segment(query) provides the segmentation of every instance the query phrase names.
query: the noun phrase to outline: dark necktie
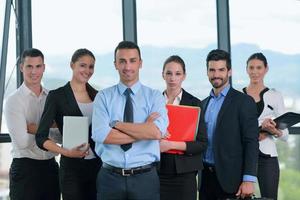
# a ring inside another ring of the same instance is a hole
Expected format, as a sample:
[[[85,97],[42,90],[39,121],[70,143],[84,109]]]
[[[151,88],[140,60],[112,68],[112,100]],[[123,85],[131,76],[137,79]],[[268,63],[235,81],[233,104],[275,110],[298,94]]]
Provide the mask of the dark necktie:
[[[124,111],[123,122],[133,122],[133,107],[130,95],[131,91],[131,89],[129,88],[127,88],[124,93],[126,97],[126,102]],[[125,144],[121,145],[121,148],[125,151],[126,151],[131,148],[132,144],[133,143],[127,143],[129,144]]]

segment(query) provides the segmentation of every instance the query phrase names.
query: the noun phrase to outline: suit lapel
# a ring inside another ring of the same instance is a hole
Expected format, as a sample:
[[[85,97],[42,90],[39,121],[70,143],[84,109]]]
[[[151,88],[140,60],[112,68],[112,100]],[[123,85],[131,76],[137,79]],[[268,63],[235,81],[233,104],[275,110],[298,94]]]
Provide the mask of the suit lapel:
[[[191,101],[189,97],[184,89],[182,89],[183,93],[182,91],[182,97],[180,101],[179,105],[190,105],[191,103]]]
[[[223,116],[225,112],[229,106],[232,101],[232,97],[234,93],[232,92],[234,92],[232,88],[230,88],[227,94],[221,107],[220,111],[218,115],[216,127],[219,127],[219,123],[220,123]]]
[[[86,89],[88,94],[92,101],[94,101],[94,99],[97,93],[97,89],[96,91],[88,82],[86,85]]]
[[[202,102],[203,113],[205,113],[207,109],[208,104],[211,97],[210,95],[209,97],[205,98]]]
[[[64,91],[69,107],[69,111],[70,109],[73,113],[74,111],[74,115],[79,116],[83,116],[83,115],[80,109],[79,108],[79,107],[75,98],[74,94],[70,85],[70,82],[68,82],[64,87]]]

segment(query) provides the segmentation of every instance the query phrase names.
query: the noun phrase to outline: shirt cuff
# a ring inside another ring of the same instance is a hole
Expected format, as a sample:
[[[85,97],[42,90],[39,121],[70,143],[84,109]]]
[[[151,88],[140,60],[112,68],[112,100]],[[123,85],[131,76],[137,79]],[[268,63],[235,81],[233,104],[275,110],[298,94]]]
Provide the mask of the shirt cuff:
[[[167,131],[167,127],[163,125],[158,121],[155,121],[153,122],[160,131],[161,132],[161,136],[164,137],[166,135]]]
[[[256,182],[257,178],[255,176],[247,175],[243,175],[243,182]]]
[[[106,138],[110,132],[112,128],[108,126],[103,127],[99,128],[95,126],[93,126],[92,129],[92,138],[95,142],[96,143],[104,143],[104,142]]]

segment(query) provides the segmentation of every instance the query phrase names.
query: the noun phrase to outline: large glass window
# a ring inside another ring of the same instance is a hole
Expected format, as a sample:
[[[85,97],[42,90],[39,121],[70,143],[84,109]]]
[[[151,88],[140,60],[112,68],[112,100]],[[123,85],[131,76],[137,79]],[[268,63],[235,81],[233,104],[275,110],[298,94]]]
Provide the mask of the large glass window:
[[[9,37],[7,53],[7,64],[6,70],[4,100],[16,87],[16,53],[15,22],[16,18],[15,17],[13,9],[11,9],[10,23],[9,28]],[[0,199],[5,199],[8,195],[9,191],[8,187],[9,185],[9,181],[8,177],[9,167],[12,159],[10,154],[11,148],[11,143],[0,143]],[[0,49],[2,49],[3,29],[4,25],[5,11],[6,1],[0,1],[0,40],[1,44]],[[3,113],[0,113],[2,116],[2,121],[0,133],[8,133],[5,120]]]
[[[46,1],[32,0],[32,7],[33,46],[41,49],[45,54],[47,64],[43,82],[48,89],[53,89],[63,85],[71,79],[72,73],[70,67],[70,63],[71,57],[74,51],[79,48],[86,48],[92,51],[96,57],[96,61],[95,72],[90,82],[99,89],[112,85],[119,79],[113,66],[113,51],[118,42],[122,40],[122,13],[121,0],[88,0],[84,2],[80,0],[66,1],[54,0]]]
[[[61,86],[70,80],[72,73],[70,67],[70,60],[74,51],[79,48],[87,48],[95,54],[96,58],[96,63],[95,72],[90,82],[97,88],[100,89],[111,85],[118,81],[118,77],[113,66],[113,51],[118,42],[122,40],[122,23],[121,0],[95,0],[79,1],[81,0],[65,1],[56,0],[44,1],[32,0],[32,21],[33,47],[40,49],[45,54],[46,72],[44,73],[43,84],[47,89],[53,89]],[[14,10],[11,10],[9,42],[6,76],[5,98],[16,89],[16,69],[15,18]],[[11,143],[0,144],[0,199],[8,196],[8,172],[11,161],[10,151],[11,149]],[[5,1],[0,1],[0,26],[3,27],[5,6]],[[5,118],[2,116],[2,122],[1,133],[8,133]],[[0,30],[2,39],[2,28]]]
[[[33,46],[42,50],[45,54],[46,70],[44,75],[43,84],[49,89],[53,89],[63,85],[70,79],[72,73],[69,65],[72,54],[77,48],[88,48],[96,55],[96,67],[91,82],[96,88],[101,89],[112,85],[118,82],[118,75],[113,65],[113,51],[118,42],[122,40],[122,13],[120,0],[85,0],[62,1],[58,0],[44,1],[32,0],[32,12]],[[217,47],[216,5],[215,1],[207,1],[191,0],[187,1],[173,0],[137,0],[137,14],[138,42],[142,50],[143,66],[141,73],[142,82],[162,91],[166,88],[161,75],[164,60],[171,55],[177,54],[183,58],[187,67],[187,77],[183,84],[185,89],[201,99],[207,96],[211,87],[206,75],[205,59],[208,52]],[[270,69],[266,79],[266,85],[282,92],[288,110],[300,113],[300,88],[299,84],[300,60],[300,47],[297,42],[300,34],[299,22],[300,18],[300,1],[292,0],[267,0],[263,1],[255,0],[248,1],[230,0],[231,33],[233,69],[233,86],[240,89],[248,84],[248,78],[245,70],[247,58],[254,52],[262,51],[268,58]],[[300,136],[291,136],[287,144],[278,143],[278,148],[281,171],[281,177],[279,193],[279,199],[284,200],[298,199],[300,183]],[[5,98],[16,88],[15,23],[15,17],[12,9],[6,77]],[[11,160],[10,154],[11,144],[0,144],[0,198],[8,194],[8,171]],[[0,27],[3,27],[5,5],[5,1],[0,1]],[[5,120],[3,117],[1,132],[7,132]]]
[[[15,38],[16,32],[16,25],[15,27],[16,20],[14,11],[11,6],[10,24],[9,27],[8,50],[7,48],[7,61],[6,70],[5,85],[5,89],[4,98],[6,98],[16,87],[16,72],[17,68],[16,63],[16,36]],[[0,4],[0,28],[1,26],[0,33],[0,37],[1,44],[0,48],[2,49],[2,41],[3,37],[5,12],[6,1],[1,1]],[[2,130],[3,132],[3,127]]]
[[[188,91],[202,99],[208,95],[210,87],[206,74],[205,58],[209,50],[217,47],[216,14],[216,8],[215,1],[205,1],[191,0],[187,2],[178,0],[154,0],[150,1],[146,0],[139,0],[137,3],[137,32],[138,42],[141,48],[143,60],[143,68],[141,71],[141,78],[142,82],[162,91],[165,89],[165,84],[162,78],[162,65],[166,58],[172,55],[176,54],[182,57],[186,63],[187,77],[182,86]]]
[[[266,85],[276,89],[284,94],[287,109],[300,112],[300,92],[299,77],[300,69],[299,65],[300,57],[300,47],[297,43],[300,32],[299,24],[300,16],[300,2],[292,0],[279,0],[275,1],[269,0],[261,1],[257,0],[253,1],[245,1],[241,2],[237,0],[232,0],[230,4],[231,36],[233,65],[234,69],[233,83],[240,88],[248,84],[248,78],[245,70],[247,58],[254,52],[263,52],[267,57],[269,64],[269,71],[266,77]]]
[[[267,0],[263,1],[255,0],[246,1],[230,0],[230,7],[231,33],[233,69],[233,85],[240,89],[246,86],[250,82],[246,73],[246,60],[252,53],[259,52],[263,52],[268,60],[269,66],[269,70],[265,78],[265,85],[280,91],[284,97],[286,107],[289,111],[300,112],[300,87],[299,83],[300,65],[300,47],[298,43],[300,32],[299,24],[300,16],[300,1],[292,0]],[[293,200],[299,199],[300,192],[295,188],[300,188],[300,166],[299,161],[300,135],[290,135],[288,143],[277,141],[281,172],[280,177],[279,200]]]

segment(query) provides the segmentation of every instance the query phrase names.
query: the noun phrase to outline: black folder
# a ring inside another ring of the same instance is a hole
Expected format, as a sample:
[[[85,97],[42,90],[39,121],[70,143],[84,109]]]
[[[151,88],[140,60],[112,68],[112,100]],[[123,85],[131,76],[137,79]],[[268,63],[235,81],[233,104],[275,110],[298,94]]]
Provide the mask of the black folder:
[[[290,127],[300,122],[300,114],[298,113],[290,112],[288,112],[284,114],[274,119],[274,120],[276,124],[276,128],[280,129],[282,130]]]
[[[300,122],[300,114],[298,113],[291,112],[287,112],[278,117],[274,119],[272,120],[274,120],[276,124],[276,128],[282,130],[290,127]],[[260,125],[259,127],[259,132],[264,131]],[[268,134],[272,135],[271,133]]]

